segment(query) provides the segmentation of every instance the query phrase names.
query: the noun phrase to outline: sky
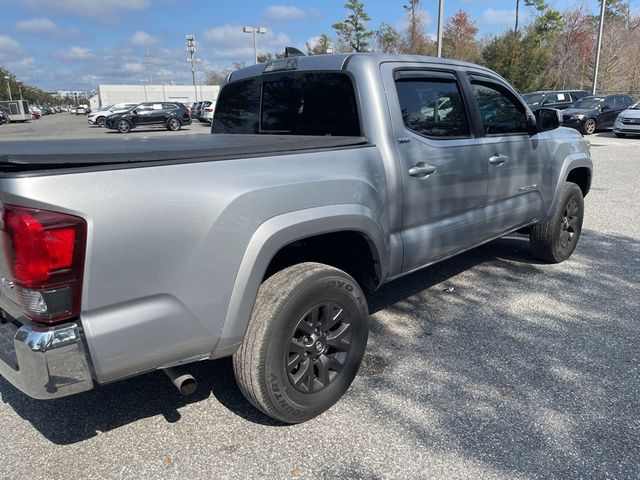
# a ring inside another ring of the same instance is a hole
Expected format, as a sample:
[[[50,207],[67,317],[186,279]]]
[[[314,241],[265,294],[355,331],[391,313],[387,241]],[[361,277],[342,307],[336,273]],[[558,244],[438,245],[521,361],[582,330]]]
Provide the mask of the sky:
[[[148,51],[151,59],[153,83],[191,84],[191,74],[185,43],[185,35],[192,34],[197,38],[198,81],[203,81],[207,72],[232,68],[236,62],[253,63],[253,39],[251,34],[243,33],[242,26],[265,26],[268,33],[258,36],[258,52],[280,52],[288,45],[305,50],[305,42],[312,41],[324,32],[333,38],[332,24],[345,18],[344,0],[275,1],[163,0],[0,0],[0,65],[9,70],[21,81],[48,91],[96,89],[98,84],[140,84],[148,78],[145,57]],[[515,3],[496,0],[444,0],[444,20],[461,9],[467,11],[480,29],[479,36],[502,33],[514,23]],[[406,23],[403,6],[407,0],[364,0],[365,9],[371,18],[368,27],[374,29],[384,22],[401,29]],[[428,34],[436,34],[438,0],[422,0]],[[550,0],[557,9],[580,4],[578,0]],[[584,0],[585,8],[595,12],[598,8],[597,0]],[[640,0],[632,0],[632,9],[640,13]]]

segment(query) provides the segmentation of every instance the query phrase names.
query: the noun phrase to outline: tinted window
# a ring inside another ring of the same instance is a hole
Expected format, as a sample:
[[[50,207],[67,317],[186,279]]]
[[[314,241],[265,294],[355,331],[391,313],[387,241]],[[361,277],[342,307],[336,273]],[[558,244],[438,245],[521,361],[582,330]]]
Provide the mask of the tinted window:
[[[504,88],[494,84],[477,83],[473,83],[473,89],[480,110],[482,122],[485,134],[527,133],[528,126],[524,107]]]
[[[585,98],[580,100],[573,105],[573,108],[588,109],[594,109],[599,107],[603,100],[603,98],[596,98],[590,97],[592,98]]]
[[[231,83],[223,88],[217,103],[212,129],[213,133],[253,133],[315,135],[334,135],[353,136],[360,135],[360,129],[354,88],[348,76],[341,73],[319,72],[287,72],[270,74],[263,77]]]
[[[168,110],[178,109],[178,105],[171,103],[163,103],[163,109]]]
[[[360,134],[356,99],[351,81],[347,75],[339,73],[312,72],[276,74],[265,76],[263,80],[261,132],[308,135],[333,135],[354,136]]]
[[[261,88],[260,79],[255,79],[244,80],[227,84],[221,91],[219,97],[215,114],[212,124],[212,131],[216,133],[249,134],[254,134],[258,133],[258,126]]]
[[[396,87],[404,124],[408,129],[425,136],[434,137],[452,137],[469,136],[468,124],[459,89],[455,81],[436,79],[421,79],[401,79],[396,82]]]

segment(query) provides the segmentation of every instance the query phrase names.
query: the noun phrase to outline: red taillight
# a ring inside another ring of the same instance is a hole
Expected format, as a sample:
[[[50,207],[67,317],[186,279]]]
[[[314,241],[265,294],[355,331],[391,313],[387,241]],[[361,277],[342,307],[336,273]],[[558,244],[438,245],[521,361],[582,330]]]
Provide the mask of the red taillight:
[[[27,316],[37,321],[51,323],[67,319],[79,315],[81,291],[87,228],[84,219],[61,213],[9,205],[4,205],[2,212],[3,228],[3,245],[8,268],[17,289],[17,297]]]

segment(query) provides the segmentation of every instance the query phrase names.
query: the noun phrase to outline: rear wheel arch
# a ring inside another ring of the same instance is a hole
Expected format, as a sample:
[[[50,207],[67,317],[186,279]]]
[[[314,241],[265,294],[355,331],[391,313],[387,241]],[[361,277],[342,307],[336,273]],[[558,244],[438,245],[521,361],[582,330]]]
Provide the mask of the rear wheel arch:
[[[300,248],[294,244],[314,242],[326,239],[328,235],[332,240],[348,238],[362,246],[366,244],[368,252],[364,252],[372,261],[373,280],[362,286],[366,289],[374,289],[382,283],[388,273],[388,245],[379,226],[373,218],[355,212],[332,215],[330,221],[323,215],[313,215],[313,220],[306,219],[307,211],[300,211],[273,218],[264,223],[255,233],[249,243],[237,274],[226,314],[220,339],[212,353],[212,358],[220,358],[233,354],[243,339],[260,286],[263,281],[284,268],[299,263],[324,260],[325,264],[338,268],[342,265],[329,259],[303,255],[291,262],[290,252],[290,248]],[[359,283],[368,277],[357,273],[354,277]],[[313,209],[327,211],[341,206],[330,206]],[[296,221],[297,216],[309,221]],[[355,270],[347,267],[349,275]],[[367,207],[354,206],[359,210]],[[334,228],[326,227],[331,222]]]

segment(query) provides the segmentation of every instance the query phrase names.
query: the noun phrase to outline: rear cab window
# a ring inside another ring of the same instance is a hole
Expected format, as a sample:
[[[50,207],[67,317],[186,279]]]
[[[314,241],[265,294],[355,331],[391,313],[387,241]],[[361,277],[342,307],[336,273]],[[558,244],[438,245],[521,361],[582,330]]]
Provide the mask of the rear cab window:
[[[222,89],[217,104],[212,126],[212,133],[307,135],[358,136],[361,132],[355,91],[351,79],[347,74],[340,72],[301,71],[270,73],[262,76],[229,83]]]

